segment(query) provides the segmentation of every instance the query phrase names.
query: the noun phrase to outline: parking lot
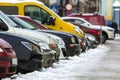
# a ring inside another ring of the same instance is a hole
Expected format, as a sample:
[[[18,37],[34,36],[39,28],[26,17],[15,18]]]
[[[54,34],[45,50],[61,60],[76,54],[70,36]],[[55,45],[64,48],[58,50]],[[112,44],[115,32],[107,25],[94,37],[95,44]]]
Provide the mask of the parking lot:
[[[107,44],[100,45],[95,49],[91,49],[88,51],[84,53],[83,53],[79,56],[70,57],[70,59],[68,60],[60,60],[60,62],[54,64],[54,66],[43,70],[39,72],[40,71],[35,71],[31,73],[23,74],[18,73],[18,74],[12,76],[13,79],[18,80],[119,80],[120,76],[120,68],[119,70],[120,65],[119,60],[120,60],[119,47],[120,42],[120,38],[116,38],[115,40],[109,40],[105,43]],[[10,78],[6,78],[2,80],[11,80]]]
[[[101,25],[101,20],[99,24],[100,25],[91,24],[89,20],[82,19],[80,16],[82,14],[76,13],[74,17],[72,13],[71,15],[73,16],[66,15],[64,18],[55,13],[40,1],[18,1],[20,0],[14,2],[10,1],[0,1],[0,39],[0,79],[7,80],[63,80],[110,80],[119,79],[119,75],[117,75],[119,72],[119,44],[120,36],[115,37],[115,32],[116,30],[109,26],[105,25],[106,24]],[[92,13],[94,14],[86,15],[94,19],[94,17],[98,18],[103,17],[96,13]],[[80,17],[75,17],[78,15]],[[102,21],[105,22],[105,20]],[[84,14],[83,12],[82,15]],[[70,20],[71,22],[68,21]]]

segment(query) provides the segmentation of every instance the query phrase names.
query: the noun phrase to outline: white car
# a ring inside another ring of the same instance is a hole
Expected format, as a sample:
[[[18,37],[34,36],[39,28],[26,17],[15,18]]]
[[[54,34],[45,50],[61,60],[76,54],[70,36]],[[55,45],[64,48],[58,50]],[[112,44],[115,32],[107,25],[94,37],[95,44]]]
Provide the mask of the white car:
[[[105,43],[107,39],[108,40],[114,39],[114,32],[115,30],[114,29],[107,26],[95,25],[93,25],[89,22],[82,18],[76,17],[62,17],[63,20],[69,22],[79,23],[80,24],[92,29],[97,29],[101,31],[102,29],[102,43]]]

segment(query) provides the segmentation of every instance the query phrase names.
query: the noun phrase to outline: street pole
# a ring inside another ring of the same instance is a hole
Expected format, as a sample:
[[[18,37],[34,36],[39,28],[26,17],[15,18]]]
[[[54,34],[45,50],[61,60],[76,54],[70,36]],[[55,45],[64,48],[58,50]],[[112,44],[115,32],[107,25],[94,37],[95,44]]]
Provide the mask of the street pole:
[[[102,44],[102,38],[103,40],[102,31],[102,16],[101,16],[100,17],[100,44]],[[102,15],[102,0],[100,0],[100,7],[99,5],[100,9],[99,7],[100,11],[100,14]]]

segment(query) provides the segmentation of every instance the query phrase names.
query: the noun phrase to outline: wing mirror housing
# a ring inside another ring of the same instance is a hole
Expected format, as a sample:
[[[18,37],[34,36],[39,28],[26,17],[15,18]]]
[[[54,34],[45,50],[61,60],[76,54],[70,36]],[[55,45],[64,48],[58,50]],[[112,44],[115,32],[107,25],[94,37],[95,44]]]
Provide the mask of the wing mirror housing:
[[[51,15],[47,21],[47,25],[55,25],[55,17],[54,19]]]
[[[7,25],[0,19],[0,30],[3,31],[7,31],[8,29]]]

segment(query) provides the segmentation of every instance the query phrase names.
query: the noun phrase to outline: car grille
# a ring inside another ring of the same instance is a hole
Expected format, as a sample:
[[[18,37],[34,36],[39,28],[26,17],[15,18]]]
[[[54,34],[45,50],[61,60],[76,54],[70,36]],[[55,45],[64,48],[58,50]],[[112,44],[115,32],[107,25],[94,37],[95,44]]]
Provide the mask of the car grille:
[[[16,66],[12,66],[8,68],[8,73],[16,72],[17,68]],[[6,67],[0,67],[0,73],[5,73],[6,69]]]
[[[16,68],[17,70],[16,66],[12,66],[10,67],[9,68],[9,72],[16,72]]]
[[[0,73],[4,73],[5,71],[5,67],[0,67]]]

